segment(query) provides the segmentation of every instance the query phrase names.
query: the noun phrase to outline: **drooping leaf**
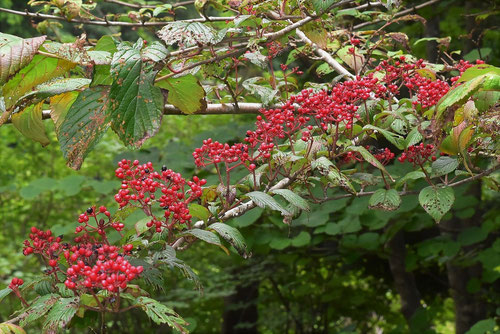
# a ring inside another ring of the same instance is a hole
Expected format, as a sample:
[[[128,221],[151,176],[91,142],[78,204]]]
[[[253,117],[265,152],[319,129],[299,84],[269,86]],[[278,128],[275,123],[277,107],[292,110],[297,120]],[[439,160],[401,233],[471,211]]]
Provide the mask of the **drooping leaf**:
[[[50,142],[46,135],[45,126],[42,119],[42,112],[43,102],[37,103],[39,104],[29,106],[20,112],[13,114],[11,118],[14,126],[20,132],[26,137],[38,142],[43,146],[47,146]]]
[[[467,99],[473,95],[481,86],[481,85],[485,80],[485,75],[480,75],[482,76],[477,77],[458,86],[453,86],[448,93],[441,98],[436,106],[436,118],[440,118],[444,111],[449,107],[456,105],[465,103]]]
[[[369,209],[378,209],[386,211],[393,211],[398,209],[401,204],[401,198],[398,192],[394,189],[388,189],[390,190],[383,189],[379,189],[370,197],[369,204]]]
[[[183,319],[173,310],[164,305],[157,301],[151,298],[142,296],[136,299],[135,304],[139,306],[148,316],[152,320],[157,324],[166,324],[182,333],[188,333],[186,328],[187,322]]]
[[[205,97],[205,91],[196,77],[190,74],[177,78],[171,77],[156,83],[156,86],[168,90],[168,95],[167,102],[172,104],[186,114],[191,114],[206,110],[207,104]]]
[[[235,228],[223,223],[214,223],[209,226],[209,229],[215,230],[222,238],[228,242],[237,250],[239,254],[245,258],[249,257],[252,254],[249,254],[246,243],[243,237],[239,231]]]
[[[449,187],[444,187],[430,186],[421,190],[419,194],[419,201],[421,205],[428,214],[433,217],[436,222],[439,222],[444,215],[450,210],[453,203],[455,199],[453,188]]]
[[[1,290],[0,291],[0,302],[7,296],[12,292],[12,289],[11,289],[7,287],[8,288],[5,288]]]
[[[407,174],[397,181],[395,185],[395,188],[398,188],[408,181],[410,180],[414,180],[422,178],[425,178],[425,174],[422,171],[418,170],[416,171],[412,171]]]
[[[55,124],[56,132],[58,132],[60,127],[64,120],[70,107],[75,101],[79,94],[80,93],[76,91],[67,92],[62,94],[51,97],[49,101],[50,108],[51,112],[50,114],[51,118]]]
[[[393,181],[395,180],[392,177],[387,171],[380,161],[379,161],[365,148],[361,146],[350,146],[346,149],[349,151],[354,151],[360,153],[364,160],[366,161],[383,172]]]
[[[10,108],[17,103],[18,99],[25,95],[38,85],[56,77],[58,77],[65,73],[76,65],[76,64],[63,59],[52,58],[39,55],[35,55],[30,63],[16,74],[6,83],[2,89],[2,94],[5,98],[6,109]]]
[[[81,166],[85,157],[98,141],[109,127],[109,122],[106,113],[106,109],[108,106],[106,98],[108,90],[106,87],[96,87],[87,89],[80,93],[73,104],[70,106],[68,111],[57,132],[58,139],[64,156],[67,160],[67,165],[74,169],[79,169]]]
[[[215,233],[205,230],[194,228],[196,229],[187,230],[187,231],[182,234],[185,235],[191,235],[195,237],[208,243],[217,245],[221,247],[226,253],[229,256],[229,252],[226,247],[224,247],[221,243],[219,238]]]
[[[297,207],[301,209],[306,211],[310,211],[310,207],[308,203],[308,202],[298,195],[291,190],[287,189],[277,189],[272,191],[274,192],[272,193],[278,194],[285,198],[288,202]]]
[[[312,170],[319,169],[325,173],[327,173],[332,165],[333,166],[334,166],[333,162],[332,162],[327,158],[323,156],[322,156],[312,161],[311,164],[311,168]]]
[[[258,206],[262,208],[270,208],[268,209],[279,211],[284,215],[288,214],[287,210],[277,202],[274,198],[267,194],[263,192],[257,191],[252,191],[254,192],[247,193],[246,196],[247,196]]]
[[[47,313],[52,307],[61,297],[56,294],[47,294],[36,299],[24,313],[27,317],[22,318],[20,322],[20,326],[24,327],[28,324],[38,319]]]
[[[73,297],[69,298],[63,298],[59,299],[57,303],[53,306],[47,316],[43,326],[44,331],[48,332],[52,331],[55,332],[65,327],[71,320],[77,311],[79,306],[79,297]]]
[[[339,171],[335,169],[333,169],[328,172],[327,177],[330,182],[335,186],[339,186],[343,188],[343,189],[352,194],[356,194],[357,192],[348,177]]]
[[[479,76],[490,73],[500,75],[500,68],[487,64],[477,64],[465,70],[461,75],[458,81],[457,80],[458,83],[463,82],[465,82],[473,79]]]
[[[22,101],[30,100],[31,103],[35,103],[39,101],[44,100],[49,97],[61,94],[67,92],[79,90],[89,85],[91,80],[84,78],[65,78],[61,79],[57,79],[46,83],[43,83],[34,88],[34,90],[25,95],[20,98],[19,103]]]
[[[132,47],[124,44],[118,47],[118,51],[114,54],[111,68],[111,72],[113,79],[113,83],[109,92],[109,113],[111,120],[111,126],[125,144],[134,147],[140,147],[144,141],[154,135],[159,129],[163,113],[163,108],[164,100],[160,88],[153,86],[155,76],[156,72],[153,68],[154,64],[150,61],[144,62],[141,56],[140,50],[143,42],[140,40]]]
[[[163,60],[168,57],[169,53],[170,53],[164,45],[159,42],[155,41],[145,48],[142,54],[144,58],[145,57],[155,62],[159,62]]]
[[[301,231],[300,233],[291,240],[291,245],[295,247],[303,247],[310,244],[311,238],[311,237],[309,233],[305,231]]]
[[[452,172],[457,168],[459,164],[458,159],[446,156],[442,156],[432,163],[432,176],[435,177],[444,175],[448,174]]]
[[[402,136],[391,132],[381,128],[368,124],[363,127],[363,129],[368,129],[375,130],[382,134],[386,139],[399,149],[402,150],[405,148],[406,143]]]
[[[0,33],[0,85],[4,84],[7,80],[7,79],[29,63],[33,58],[39,48],[45,40],[46,36],[24,39],[16,36]]]

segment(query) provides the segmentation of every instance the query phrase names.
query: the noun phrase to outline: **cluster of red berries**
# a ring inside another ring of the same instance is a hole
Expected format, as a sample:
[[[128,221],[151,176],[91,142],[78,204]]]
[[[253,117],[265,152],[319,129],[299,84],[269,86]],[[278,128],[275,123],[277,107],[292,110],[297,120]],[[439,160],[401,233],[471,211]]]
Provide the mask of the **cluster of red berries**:
[[[240,143],[230,145],[226,143],[224,144],[214,141],[210,137],[209,139],[204,140],[201,148],[196,148],[193,154],[196,166],[201,167],[205,167],[212,164],[216,165],[222,162],[225,163],[228,169],[232,169],[251,160],[248,145]]]
[[[14,290],[18,289],[18,287],[24,284],[24,283],[23,279],[18,278],[14,277],[11,281],[8,287],[9,288],[12,290]]]
[[[85,231],[86,233],[95,232],[104,237],[106,229],[110,227],[114,229],[119,232],[123,231],[124,224],[118,221],[113,221],[110,213],[105,206],[100,206],[98,210],[94,207],[90,207],[83,213],[79,215],[78,222],[82,224],[75,229],[75,233],[79,233]],[[96,226],[89,224],[89,219],[92,218],[95,220]],[[103,215],[107,217],[98,219],[98,215]]]
[[[133,247],[130,243],[122,247],[124,254],[118,254],[119,247],[113,246],[87,243],[72,247],[68,250],[64,251],[64,256],[68,263],[68,268],[66,271],[66,279],[64,283],[66,287],[73,290],[78,289],[101,289],[113,292],[126,288],[128,282],[136,278],[143,270],[143,266],[132,266],[124,256],[132,251]]]
[[[395,158],[395,154],[391,152],[389,148],[386,148],[377,152],[372,152],[374,157],[383,165],[385,166],[386,165],[392,160]]]
[[[407,150],[398,158],[398,161],[402,163],[406,161],[406,160],[411,163],[415,166],[419,166],[423,165],[426,161],[436,161],[436,156],[434,155],[435,151],[434,145],[430,144],[425,145],[424,143],[420,143],[422,144],[409,146]]]
[[[135,204],[142,208],[145,212],[149,212],[152,219],[147,225],[149,227],[155,227],[156,232],[161,232],[163,228],[171,229],[177,224],[187,224],[189,225],[192,217],[189,213],[188,204],[202,195],[202,186],[206,184],[206,180],[194,176],[192,181],[186,181],[179,173],[175,173],[164,165],[159,173],[155,171],[151,162],[144,164],[139,164],[138,160],[132,161],[124,159],[118,163],[118,167],[115,171],[115,175],[122,180],[121,188],[115,196],[116,201],[121,208],[130,203]],[[151,206],[156,202],[164,211],[164,217],[158,218],[152,213]],[[186,190],[186,184],[190,189]]]
[[[26,256],[32,254],[32,253],[39,254],[45,257],[50,258],[54,256],[60,250],[62,246],[60,243],[62,240],[62,236],[55,237],[52,235],[52,231],[48,230],[46,231],[40,230],[33,226],[30,231],[29,238],[31,240],[25,240],[23,244],[24,244],[23,253]]]

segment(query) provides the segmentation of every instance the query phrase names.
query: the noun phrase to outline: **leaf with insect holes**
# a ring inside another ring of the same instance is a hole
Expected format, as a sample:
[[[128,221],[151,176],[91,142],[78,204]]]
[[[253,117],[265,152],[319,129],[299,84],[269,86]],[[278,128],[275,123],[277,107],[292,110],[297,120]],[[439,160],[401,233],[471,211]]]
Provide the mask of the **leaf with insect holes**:
[[[47,294],[40,297],[35,300],[24,313],[27,317],[23,317],[19,324],[24,327],[26,325],[38,319],[47,313],[57,301],[61,299],[61,296],[54,294]]]
[[[151,298],[142,296],[136,299],[135,304],[141,308],[145,312],[149,318],[157,324],[166,324],[182,333],[188,333],[186,328],[187,322],[178,315],[175,311],[170,308]]]
[[[77,311],[79,306],[79,297],[72,297],[70,298],[61,298],[52,308],[48,314],[45,321],[43,325],[43,330],[46,332],[55,332],[59,330],[64,328],[71,320]]]
[[[153,136],[159,129],[163,115],[164,99],[160,88],[153,85],[155,77],[157,72],[152,61],[144,61],[141,52],[143,41],[139,40],[133,47],[124,43],[118,46],[118,50],[113,56],[111,67],[111,74],[113,81],[109,93],[109,109],[108,113],[112,128],[127,146],[139,148],[145,140]]]
[[[401,204],[401,198],[398,192],[394,189],[388,189],[390,190],[383,189],[379,189],[369,198],[369,209],[378,209],[386,211],[393,211],[398,209]]]
[[[421,190],[419,194],[419,201],[421,205],[428,214],[438,223],[445,214],[450,210],[455,199],[453,188],[449,187],[440,187],[430,186]]]

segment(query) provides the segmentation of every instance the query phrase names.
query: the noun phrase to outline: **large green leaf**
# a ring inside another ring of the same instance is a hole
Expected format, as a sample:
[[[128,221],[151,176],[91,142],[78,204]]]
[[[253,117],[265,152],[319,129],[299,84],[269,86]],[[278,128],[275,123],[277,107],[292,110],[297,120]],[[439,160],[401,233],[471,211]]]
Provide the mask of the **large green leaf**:
[[[468,99],[477,91],[478,91],[482,84],[486,80],[486,75],[482,75],[477,77],[458,86],[453,86],[448,93],[441,98],[436,106],[436,118],[440,118],[444,111],[449,107],[459,104],[463,104]]]
[[[158,324],[166,323],[171,327],[183,333],[189,333],[185,327],[187,325],[188,325],[186,321],[179,316],[175,311],[170,308],[151,298],[147,297],[140,297],[136,299],[135,304],[141,307],[151,320]]]
[[[215,233],[208,231],[200,229],[195,228],[187,231],[182,234],[186,235],[185,234],[191,235],[210,244],[221,245],[220,239],[219,238]]]
[[[33,38],[25,39],[16,36],[5,34],[0,32],[0,85],[4,84],[7,81],[8,77],[14,74],[23,67],[25,66],[32,60],[38,49],[42,45],[46,38],[46,36],[42,36]]]
[[[47,146],[50,142],[46,134],[45,130],[45,126],[42,119],[42,113],[43,101],[35,105],[31,105],[20,112],[16,113],[12,115],[12,122],[15,128],[20,132],[26,137],[38,142],[43,146]]]
[[[5,84],[2,90],[2,94],[5,99],[6,110],[15,105],[20,98],[32,90],[36,86],[49,80],[62,75],[75,66],[76,64],[63,59],[52,58],[39,55],[35,55],[32,61],[27,66],[23,68]]]
[[[287,210],[277,202],[274,198],[267,194],[263,192],[257,191],[252,191],[254,192],[247,193],[246,196],[247,196],[258,206],[262,208],[268,208],[272,210],[280,211],[283,215],[289,214]]]
[[[19,103],[25,103],[23,102],[30,99],[30,103],[35,103],[39,101],[44,100],[49,97],[61,94],[67,92],[79,90],[89,85],[91,81],[90,79],[82,78],[63,78],[50,81],[50,82],[41,84],[34,88],[34,90],[25,95],[21,97]]]
[[[436,222],[439,222],[441,219],[451,208],[455,199],[453,188],[449,187],[444,187],[430,186],[421,190],[419,194],[419,201],[421,205],[428,214],[433,217]]]
[[[185,114],[191,114],[206,110],[207,104],[205,98],[205,91],[196,77],[190,74],[176,78],[171,77],[156,83],[156,86],[168,90],[168,96],[167,101],[177,107]]]
[[[79,169],[85,157],[105,132],[109,126],[109,121],[106,116],[107,102],[106,104],[107,88],[103,87],[96,87],[87,89],[81,92],[69,109],[57,132],[57,134],[63,154],[67,161],[68,166],[75,169]]]
[[[64,328],[71,320],[77,311],[79,306],[79,297],[72,297],[70,298],[61,298],[52,308],[48,314],[44,323],[43,328],[45,332],[56,332]]]
[[[458,159],[451,157],[446,156],[442,156],[432,163],[432,176],[435,177],[444,175],[448,174],[452,172],[459,166],[459,162]]]
[[[56,294],[47,294],[40,297],[35,300],[25,312],[26,316],[20,321],[20,325],[24,327],[26,325],[38,319],[47,313],[52,307],[61,297]]]
[[[394,189],[388,189],[390,190],[383,189],[379,189],[370,197],[369,204],[369,208],[374,209],[378,209],[382,210],[389,211],[397,210],[401,204],[401,198],[398,192]]]
[[[239,231],[235,228],[223,223],[214,223],[209,226],[209,228],[215,230],[221,237],[232,245],[238,252],[242,256],[246,259],[249,255],[246,243],[243,237]]]
[[[140,52],[143,42],[141,40],[132,47],[123,44],[118,47],[118,51],[114,54],[111,69],[111,74],[113,78],[113,82],[109,94],[109,104],[110,108],[109,113],[111,117],[111,125],[113,129],[127,146],[140,147],[144,141],[154,135],[159,129],[162,117],[164,100],[160,88],[153,86],[155,76],[156,72],[153,68],[154,64],[150,61],[144,62]]]

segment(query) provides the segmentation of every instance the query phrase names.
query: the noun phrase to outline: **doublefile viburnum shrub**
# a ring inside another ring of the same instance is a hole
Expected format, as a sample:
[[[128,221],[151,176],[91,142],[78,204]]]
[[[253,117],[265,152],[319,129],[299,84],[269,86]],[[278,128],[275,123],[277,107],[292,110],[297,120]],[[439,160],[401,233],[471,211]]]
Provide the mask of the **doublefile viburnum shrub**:
[[[87,41],[83,35],[73,43],[48,42],[46,35],[28,40],[0,33],[0,124],[11,122],[22,134],[47,146],[50,142],[41,119],[50,118],[68,166],[77,170],[105,132],[111,129],[126,147],[137,149],[158,132],[166,114],[254,113],[255,124],[233,137],[213,135],[193,140],[196,148],[186,154],[193,164],[182,173],[168,167],[169,161],[157,162],[121,159],[113,171],[120,183],[108,205],[85,204],[75,215],[71,232],[58,235],[41,222],[34,224],[21,248],[27,262],[40,265],[39,275],[31,276],[13,271],[0,294],[0,300],[12,292],[23,306],[11,321],[24,326],[43,318],[42,331],[52,333],[83,324],[94,331],[94,325],[86,324],[99,315],[102,334],[118,317],[105,316],[141,309],[155,324],[166,324],[176,332],[187,333],[190,324],[166,304],[178,305],[165,294],[175,269],[201,289],[196,272],[176,254],[204,242],[246,258],[252,256],[252,247],[263,247],[268,252],[278,252],[290,247],[323,249],[325,244],[354,249],[360,245],[367,252],[389,244],[395,234],[409,225],[393,223],[404,196],[417,195],[421,213],[427,212],[436,224],[449,218],[455,198],[454,187],[489,176],[498,169],[498,101],[500,70],[481,61],[458,60],[459,53],[447,53],[439,43],[441,63],[435,64],[411,55],[409,39],[403,33],[385,32],[386,25],[420,18],[414,14],[398,18],[398,5],[394,2],[329,1],[229,2],[222,7],[234,16],[207,17],[205,11],[219,2],[193,1],[201,17],[179,21],[174,14],[184,5],[128,3],[132,9],[114,23],[110,14],[97,20],[88,1],[67,0],[63,1],[29,1],[63,20],[76,23],[141,28],[141,36],[157,26],[158,41],[117,41],[117,34]],[[369,225],[355,213],[340,213],[352,201],[367,196],[364,209],[392,211],[390,225],[378,225],[379,216],[368,214],[376,223]],[[359,31],[366,17],[388,22],[381,29]],[[262,212],[251,224],[237,219],[258,206]],[[334,216],[321,204],[344,199]],[[326,216],[324,227],[306,215],[315,210]],[[286,236],[276,236],[272,228],[281,224],[289,230]],[[36,21],[49,14],[22,12]],[[239,227],[251,232],[252,241],[247,244]],[[488,185],[498,188],[497,178],[489,178]]]

